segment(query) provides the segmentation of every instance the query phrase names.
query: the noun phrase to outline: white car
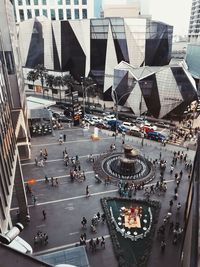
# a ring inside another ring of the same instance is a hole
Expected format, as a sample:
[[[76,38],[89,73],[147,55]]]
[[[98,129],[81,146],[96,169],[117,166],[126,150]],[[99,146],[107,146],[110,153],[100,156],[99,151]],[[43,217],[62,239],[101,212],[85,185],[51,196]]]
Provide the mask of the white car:
[[[114,114],[106,116],[104,118],[105,121],[113,120],[116,120],[116,118]]]
[[[151,125],[153,124],[147,121],[143,121],[145,122],[140,125],[141,129],[142,128],[145,126],[146,126],[154,130],[155,132],[157,130],[157,126],[153,125]]]
[[[101,123],[104,121],[102,119],[96,116],[93,116],[89,119],[95,123]]]

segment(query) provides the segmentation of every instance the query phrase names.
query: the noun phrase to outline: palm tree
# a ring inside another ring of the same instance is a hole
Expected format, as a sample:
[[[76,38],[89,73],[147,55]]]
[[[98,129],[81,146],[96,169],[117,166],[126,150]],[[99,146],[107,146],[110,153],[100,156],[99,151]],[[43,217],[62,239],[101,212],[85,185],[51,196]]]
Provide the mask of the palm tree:
[[[63,76],[63,84],[66,85],[68,90],[69,90],[69,94],[72,98],[72,93],[74,86],[75,81],[74,80],[72,76],[67,74]]]
[[[32,71],[29,71],[27,75],[27,79],[28,81],[32,81],[33,85],[33,91],[34,89],[34,84],[37,79],[38,79],[38,75],[34,70],[30,70]]]
[[[45,82],[47,86],[51,89],[52,93],[52,99],[53,97],[53,88],[55,76],[50,74],[47,74],[45,78]]]
[[[56,76],[53,83],[56,87],[59,87],[60,100],[61,102],[61,86],[62,88],[64,84],[63,81],[63,77],[61,76]]]
[[[45,78],[47,74],[47,69],[43,66],[45,65],[39,64],[35,67],[35,72],[36,72],[40,80],[42,88],[43,94],[43,98],[44,96],[44,91],[45,91],[43,87],[44,87],[44,84]]]

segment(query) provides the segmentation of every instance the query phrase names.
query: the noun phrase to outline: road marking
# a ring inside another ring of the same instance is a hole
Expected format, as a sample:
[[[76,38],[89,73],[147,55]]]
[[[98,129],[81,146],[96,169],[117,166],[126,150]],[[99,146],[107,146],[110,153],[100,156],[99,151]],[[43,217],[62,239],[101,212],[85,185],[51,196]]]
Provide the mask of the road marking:
[[[50,201],[47,202],[37,203],[36,206],[40,206],[51,204],[56,204],[58,203],[67,201],[72,200],[80,199],[85,198],[86,200],[86,195],[79,195],[81,196],[77,196],[69,198],[62,199]],[[107,194],[115,192],[119,191],[117,190],[119,189],[114,189],[112,190],[104,191],[90,194],[90,196],[95,196],[100,195]],[[17,207],[9,209],[12,211],[20,209],[18,208],[20,207]],[[36,207],[33,205],[28,205],[29,208],[34,207]]]
[[[79,244],[79,241],[77,241],[77,242],[69,244],[56,247],[45,250],[38,252],[32,254],[35,256],[40,256],[38,255],[46,254],[51,252],[55,252],[57,251],[67,249],[65,248],[75,247],[76,244]],[[106,239],[110,238],[110,235],[106,235],[105,234],[104,239]],[[90,240],[91,239],[89,239],[85,241],[87,242],[88,244]],[[101,241],[101,236],[99,238]]]
[[[80,233],[78,232],[71,232],[73,233],[69,233],[69,235],[75,235]]]
[[[90,139],[77,139],[79,140],[74,140],[63,142],[63,146],[65,144],[67,144],[82,142],[92,142],[92,140]],[[62,146],[58,143],[60,142],[55,142],[57,143],[51,143],[41,144],[31,145],[31,147],[39,147],[48,146],[57,145]],[[113,138],[111,137],[107,137],[103,138],[100,138],[100,140],[105,140]]]
[[[58,176],[53,176],[54,179],[57,179],[55,178],[60,179],[66,177],[70,177],[70,175],[68,174],[64,175]],[[36,182],[45,182],[45,178],[41,179],[36,179]],[[88,174],[94,173],[94,171],[89,171],[85,172],[86,176]],[[51,182],[50,177],[48,177],[49,181],[49,184]],[[23,182],[26,184],[28,181]],[[67,183],[69,182],[64,182]]]
[[[55,162],[59,161],[63,161],[64,164],[64,159],[62,158],[58,158],[60,159],[47,160],[46,163]],[[30,165],[35,165],[35,160],[34,162],[22,163],[21,166]],[[97,156],[101,155],[106,154],[105,152],[103,153],[93,154],[93,156]],[[86,158],[89,156],[87,155],[82,155],[84,156],[79,156],[80,160],[82,158]]]
[[[39,228],[47,226],[45,225],[47,224],[42,224],[35,227]]]

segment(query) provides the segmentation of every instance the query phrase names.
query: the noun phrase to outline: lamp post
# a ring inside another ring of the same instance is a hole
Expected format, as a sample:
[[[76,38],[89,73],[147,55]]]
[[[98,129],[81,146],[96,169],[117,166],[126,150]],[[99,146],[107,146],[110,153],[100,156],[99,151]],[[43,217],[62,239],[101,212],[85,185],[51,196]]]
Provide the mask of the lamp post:
[[[113,92],[113,100],[115,105],[116,111],[116,118],[115,133],[115,140],[118,132],[117,126],[118,118],[118,105],[123,97],[130,94],[130,91],[127,92],[120,96],[120,97],[119,99],[115,90],[111,91]]]

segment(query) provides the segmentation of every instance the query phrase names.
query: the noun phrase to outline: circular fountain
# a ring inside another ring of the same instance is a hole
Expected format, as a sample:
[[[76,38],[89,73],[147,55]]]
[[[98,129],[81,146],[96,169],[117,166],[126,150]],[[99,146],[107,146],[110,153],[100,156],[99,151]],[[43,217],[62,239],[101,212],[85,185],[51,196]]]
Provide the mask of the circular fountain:
[[[93,169],[102,177],[100,178],[105,178],[109,176],[113,180],[131,180],[135,182],[133,183],[138,183],[142,182],[146,183],[153,179],[155,175],[155,171],[152,163],[143,156],[142,156],[138,150],[134,148],[130,145],[124,145],[123,148],[124,151],[120,153],[121,152],[110,153],[99,158],[95,164]]]

